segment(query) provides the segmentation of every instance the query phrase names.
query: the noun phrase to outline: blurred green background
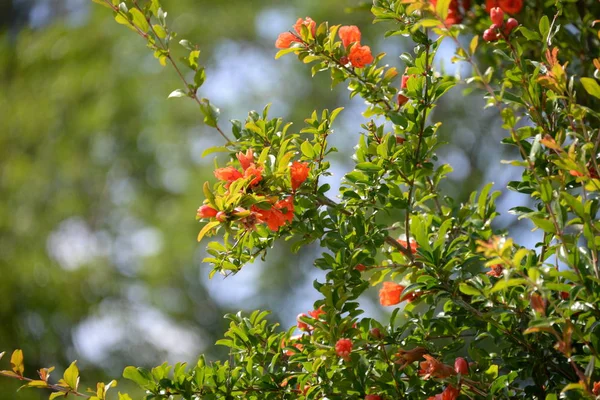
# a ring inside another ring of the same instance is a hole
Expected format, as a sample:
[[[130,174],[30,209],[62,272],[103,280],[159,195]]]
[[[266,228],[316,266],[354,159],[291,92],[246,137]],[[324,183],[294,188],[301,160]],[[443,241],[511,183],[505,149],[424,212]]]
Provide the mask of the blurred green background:
[[[119,378],[125,365],[153,366],[163,362],[194,361],[201,352],[213,358],[223,355],[213,344],[225,329],[224,313],[239,310],[270,309],[285,328],[295,323],[295,316],[310,309],[319,296],[311,284],[324,275],[310,266],[320,249],[316,246],[291,257],[284,242],[271,251],[267,261],[254,263],[232,278],[208,280],[209,266],[202,263],[203,245],[194,241],[200,225],[194,220],[196,208],[203,202],[202,183],[212,177],[213,156],[201,157],[204,148],[222,143],[215,131],[203,125],[195,102],[166,97],[181,84],[173,70],[161,67],[138,36],[114,22],[110,11],[87,0],[0,0],[0,351],[23,348],[29,377],[40,367],[56,365],[55,379],[74,358],[82,370],[84,388],[98,381]],[[349,98],[343,84],[331,90],[327,74],[310,79],[310,70],[291,56],[276,61],[273,44],[279,32],[288,30],[298,17],[309,15],[317,21],[361,26],[364,42],[376,52],[388,52],[387,62],[404,70],[398,56],[411,46],[402,36],[383,40],[384,24],[372,25],[370,12],[345,12],[361,3],[352,0],[240,1],[162,0],[171,27],[183,37],[201,45],[201,62],[207,66],[207,81],[200,93],[221,108],[223,122],[230,118],[243,119],[248,111],[273,103],[272,114],[293,121],[297,130],[314,109],[346,107],[337,122],[332,140],[341,152],[333,159],[332,197],[343,174],[352,168],[350,155],[360,133],[362,100]],[[436,109],[432,119],[445,122],[440,132],[450,144],[439,152],[440,162],[450,162],[456,169],[447,185],[448,193],[461,200],[490,180],[500,186],[520,171],[499,164],[506,149],[498,145],[502,135],[493,110],[484,111],[480,95],[465,97],[458,87]],[[48,393],[27,389],[15,394],[18,382],[0,378],[0,400],[47,398]],[[383,315],[372,290],[362,303],[369,316]],[[449,74],[458,72],[448,59],[453,48],[446,44],[439,60]],[[503,212],[514,199],[505,194],[499,201]],[[3,359],[1,369],[8,369],[8,360]],[[120,380],[119,389],[124,390],[127,382]],[[499,220],[506,227],[512,219]]]

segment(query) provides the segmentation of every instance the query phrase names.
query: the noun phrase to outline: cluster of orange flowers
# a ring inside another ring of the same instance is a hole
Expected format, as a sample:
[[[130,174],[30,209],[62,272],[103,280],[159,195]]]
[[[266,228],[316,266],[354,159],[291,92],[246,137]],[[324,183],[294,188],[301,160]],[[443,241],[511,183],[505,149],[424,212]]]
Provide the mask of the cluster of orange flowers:
[[[238,206],[231,215],[235,218],[240,219],[242,224],[248,229],[254,229],[256,223],[265,223],[271,231],[277,231],[287,223],[291,223],[294,216],[294,197],[291,195],[283,199],[279,199],[274,196],[267,199],[271,204],[270,209],[263,209],[253,205],[249,211]],[[248,184],[250,188],[257,186],[263,179],[263,168],[254,164],[254,154],[252,149],[248,149],[246,153],[240,152],[236,155],[241,167],[241,171],[232,166],[217,169],[213,172],[217,179],[226,182],[225,187],[229,188],[233,182],[243,179],[249,179]],[[309,164],[295,161],[290,168],[290,178],[293,194],[308,177],[310,171]],[[220,222],[225,222],[230,216],[226,212],[217,210],[209,205],[204,204],[197,211],[197,217],[201,219],[214,217]]]
[[[359,68],[363,68],[374,60],[370,47],[361,45],[361,32],[357,26],[343,26],[339,28],[338,33],[344,47],[348,51],[347,56],[343,56],[339,61],[345,65],[349,63],[354,67]],[[284,32],[279,35],[275,43],[275,48],[284,49],[291,47],[295,43],[303,43],[302,36],[302,26],[306,25],[314,38],[316,34],[316,22],[307,16],[304,20],[299,18],[294,26],[295,33],[291,32]]]
[[[254,155],[252,149],[248,149],[246,153],[240,152],[236,156],[242,168],[243,173],[232,166],[217,169],[214,172],[215,177],[220,180],[227,182],[226,186],[227,188],[235,181],[239,179],[254,178],[249,182],[250,186],[256,186],[262,179],[262,175],[263,167],[257,167],[254,163]]]
[[[280,34],[276,40],[275,47],[281,49],[289,48],[294,42],[302,43],[301,35],[302,33],[302,25],[305,25],[310,31],[313,37],[316,35],[316,22],[311,19],[310,17],[306,17],[303,21],[300,17],[294,25],[295,34],[291,32],[285,32]]]
[[[363,68],[367,65],[373,62],[374,59],[369,46],[364,46],[360,44],[361,36],[361,32],[357,26],[351,25],[353,26],[343,26],[339,28],[338,33],[344,47],[346,49],[351,46],[346,60],[343,56],[340,61],[345,65],[348,61],[353,66],[357,68]]]

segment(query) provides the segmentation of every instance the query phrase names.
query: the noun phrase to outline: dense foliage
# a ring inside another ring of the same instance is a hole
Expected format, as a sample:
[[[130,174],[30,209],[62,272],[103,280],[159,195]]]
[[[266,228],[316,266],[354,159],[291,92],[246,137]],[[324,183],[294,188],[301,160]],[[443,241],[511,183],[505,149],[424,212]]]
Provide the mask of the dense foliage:
[[[331,398],[400,399],[517,398],[529,399],[592,398],[600,395],[600,366],[596,365],[600,343],[600,271],[598,266],[600,170],[598,166],[600,87],[595,77],[600,74],[599,39],[593,15],[599,6],[592,1],[535,4],[516,0],[489,1],[482,5],[456,0],[419,1],[375,0],[371,9],[375,21],[389,24],[387,36],[408,35],[415,44],[412,52],[402,54],[403,72],[384,64],[385,54],[378,54],[363,40],[359,27],[316,22],[305,17],[276,39],[277,57],[293,54],[312,67],[312,73],[329,72],[333,86],[346,82],[351,96],[364,98],[366,122],[354,153],[355,169],[344,176],[338,200],[328,196],[329,186],[320,182],[331,170],[327,157],[337,150],[327,144],[335,119],[342,109],[314,111],[299,131],[281,119],[269,117],[269,105],[260,113],[252,111],[244,121],[232,120],[230,132],[223,128],[217,107],[201,95],[206,76],[199,49],[190,39],[176,40],[159,2],[93,0],[113,11],[116,20],[146,40],[160,64],[173,66],[183,82],[169,97],[195,100],[206,122],[223,140],[222,146],[205,150],[206,155],[221,151],[230,155],[227,166],[215,166],[216,184],[204,183],[205,200],[196,214],[202,225],[198,239],[221,235],[207,245],[213,275],[242,273],[245,265],[266,254],[281,239],[292,241],[295,252],[316,241],[326,250],[313,264],[326,272],[326,279],[313,285],[322,295],[313,310],[298,316],[298,326],[285,330],[266,320],[267,312],[229,315],[230,327],[218,344],[230,348],[228,361],[211,363],[201,357],[195,366],[126,367],[123,375],[147,391],[147,398]],[[440,185],[452,168],[437,161],[439,123],[429,117],[438,100],[459,81],[434,69],[434,60],[443,39],[456,44],[455,62],[468,62],[474,75],[464,82],[485,94],[488,106],[499,110],[507,135],[503,142],[518,149],[520,159],[505,162],[523,171],[521,180],[510,182],[507,188],[529,196],[534,203],[514,207],[511,212],[543,232],[543,240],[530,250],[492,227],[498,194],[488,185],[462,204],[443,194]],[[51,398],[81,394],[77,365],[73,363],[55,385],[47,381],[51,369],[40,370],[40,379],[25,378],[21,350],[11,354],[12,370],[0,374],[26,381],[25,386],[52,389]],[[395,308],[387,322],[363,317],[358,299],[371,285],[379,288],[380,305]],[[171,46],[178,42],[188,53],[181,63],[172,56]],[[103,399],[115,382],[92,389],[92,398]],[[491,64],[484,73],[476,58],[481,54],[481,62]],[[459,36],[473,34],[467,46]],[[396,222],[388,225],[389,215],[396,216]]]

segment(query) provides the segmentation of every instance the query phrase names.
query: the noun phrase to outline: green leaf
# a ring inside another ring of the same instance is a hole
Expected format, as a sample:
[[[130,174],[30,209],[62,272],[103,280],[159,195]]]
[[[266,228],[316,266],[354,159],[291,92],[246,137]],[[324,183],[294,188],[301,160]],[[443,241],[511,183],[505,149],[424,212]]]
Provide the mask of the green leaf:
[[[137,29],[133,26],[131,21],[125,17],[120,13],[115,15],[115,21],[118,23],[123,25],[127,27],[131,30],[137,33]]]
[[[280,50],[276,53],[275,58],[276,59],[278,59],[284,55],[294,52],[298,51],[300,49],[292,47],[291,47],[289,48]]]
[[[426,28],[431,27],[436,27],[441,25],[440,21],[436,19],[422,19],[417,22],[418,27],[419,26],[421,26]]]
[[[137,367],[129,366],[124,369],[123,377],[134,382],[143,388],[145,388],[154,383],[152,377],[148,371],[144,369]]]
[[[472,39],[469,46],[470,54],[473,55],[476,51],[476,49],[478,45],[478,40],[479,36],[477,35],[475,35]]]
[[[149,25],[144,14],[141,11],[136,8],[133,8],[129,11],[131,15],[134,25],[138,27],[142,32],[147,33],[149,29]]]
[[[519,31],[527,40],[532,41],[541,41],[541,37],[538,33],[523,26],[521,26],[520,28],[519,26]]]
[[[187,95],[187,94],[184,90],[180,89],[176,89],[169,94],[168,98],[173,98],[186,97]]]
[[[77,389],[79,382],[79,372],[78,368],[76,364],[77,361],[73,361],[69,367],[65,370],[63,377],[64,381],[66,382],[68,386],[74,390],[78,390]]]
[[[467,295],[473,296],[483,294],[479,290],[468,284],[464,282],[463,282],[459,284],[459,291]]]
[[[22,376],[24,372],[24,368],[23,359],[24,361],[23,351],[20,349],[16,349],[12,354],[10,362],[11,364],[12,370],[17,374],[21,376]]]
[[[581,82],[583,85],[588,94],[589,94],[597,98],[600,98],[600,86],[596,81],[595,79],[591,78],[581,78]]]
[[[53,392],[55,393],[51,393],[49,397],[49,400],[53,400],[59,397],[67,396],[65,395],[68,393],[64,392]]]
[[[540,20],[539,25],[539,31],[542,37],[544,38],[548,35],[550,27],[550,24],[548,16],[544,15]]]
[[[447,18],[450,4],[452,0],[438,0],[435,9],[436,13],[440,19],[440,20],[444,20]]]
[[[369,172],[378,172],[382,170],[382,167],[370,162],[361,162],[363,163],[359,163],[356,165],[356,169]]]
[[[201,110],[204,115],[204,121],[208,126],[215,127],[217,126],[218,120],[220,114],[220,110],[218,108],[211,104],[209,100],[205,98],[200,100],[200,106]]]
[[[123,394],[120,392],[118,392],[118,400],[132,400],[132,398],[127,394]]]
[[[567,385],[561,390],[561,394],[562,393],[572,390],[584,391],[585,390],[585,386],[583,384],[579,383],[571,383]]]
[[[315,154],[313,146],[308,141],[304,141],[301,145],[301,150],[303,155],[309,159],[313,159],[315,158]]]
[[[339,113],[344,110],[344,107],[340,107],[335,109],[331,112],[329,119],[329,120],[332,125],[334,121]]]
[[[560,196],[566,201],[569,206],[579,217],[584,218],[585,218],[585,210],[583,205],[580,200],[579,200],[570,194],[564,191],[560,191]]]
[[[161,25],[155,24],[152,28],[156,35],[161,39],[163,39],[167,37],[167,33],[165,30]]]
[[[525,279],[519,278],[515,278],[517,279],[502,280],[498,281],[491,290],[491,293],[506,289],[507,288],[519,285],[526,285],[528,281]]]
[[[112,10],[113,10],[113,8],[103,0],[92,0],[93,2],[101,5]]]
[[[218,221],[210,221],[202,228],[198,235],[197,240],[199,243],[207,233],[215,227],[219,225],[221,223]]]
[[[205,68],[203,67],[199,67],[196,72],[194,76],[194,81],[196,88],[198,88],[202,86],[205,81],[206,77]]]
[[[498,365],[494,364],[493,364],[483,373],[492,379],[496,379],[498,377],[498,373],[499,369]]]

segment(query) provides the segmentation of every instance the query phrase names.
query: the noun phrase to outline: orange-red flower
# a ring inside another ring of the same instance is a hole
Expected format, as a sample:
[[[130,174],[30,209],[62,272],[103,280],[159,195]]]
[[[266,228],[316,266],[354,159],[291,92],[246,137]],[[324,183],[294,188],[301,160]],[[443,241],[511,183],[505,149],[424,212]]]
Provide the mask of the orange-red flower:
[[[435,396],[429,397],[429,399],[427,400],[453,400],[457,399],[457,398],[460,393],[460,389],[455,388],[451,385],[450,385],[446,387],[446,388],[442,393]]]
[[[240,171],[235,168],[231,166],[228,167],[220,168],[214,171],[214,173],[215,177],[220,180],[225,181],[232,182],[238,179],[243,177],[243,176]]]
[[[512,14],[516,14],[520,12],[523,6],[523,0],[486,0],[486,12],[490,13],[492,8],[496,7],[500,7],[505,13]]]
[[[412,254],[415,254],[417,251],[418,245],[415,240],[410,240],[410,250]],[[398,243],[402,245],[404,247],[408,249],[409,248],[408,244],[406,240],[398,239]]]
[[[207,205],[203,205],[197,209],[197,217],[200,218],[208,218],[216,216],[218,211],[215,209]]]
[[[452,26],[452,25],[461,23],[463,19],[463,15],[460,12],[458,8],[458,4],[456,0],[453,0],[450,4],[450,8],[448,9],[448,13],[446,18],[445,21],[446,25]]]
[[[430,355],[426,354],[422,356],[427,360],[420,363],[420,369],[419,373],[423,379],[427,379],[431,377],[443,379],[456,374],[456,373],[452,367],[444,364],[439,361]]]
[[[523,0],[498,0],[498,4],[501,9],[505,12],[509,14],[518,14],[521,10],[523,6]]]
[[[300,343],[294,343],[290,345],[294,347],[297,349],[301,352],[303,349],[303,345]],[[291,337],[290,336],[290,341],[294,342],[301,338],[302,338],[303,334],[298,334],[300,335],[295,335]],[[291,356],[296,353],[292,350],[285,350],[284,353],[287,356]],[[285,339],[282,339],[281,346],[281,348],[285,348],[287,345]]]
[[[492,269],[486,273],[487,275],[495,277],[501,277],[503,273],[504,267],[500,264],[495,264],[488,267]]]
[[[576,177],[581,177],[585,176],[584,174],[575,170],[571,170],[570,169],[569,174]]]
[[[309,312],[309,314],[312,318],[317,319],[319,319],[320,315],[323,315],[327,313],[322,309],[324,307],[322,306],[317,309]]]
[[[278,231],[280,227],[286,224],[286,222],[292,222],[294,216],[293,197],[291,196],[276,203],[268,210],[262,210],[255,206],[252,207],[252,210],[256,215],[259,221],[267,224],[270,230],[274,231]]]
[[[362,46],[357,43],[352,46],[348,57],[352,65],[357,68],[363,68],[367,65],[373,62],[374,58],[372,54],[369,46]]]
[[[309,164],[305,162],[300,162],[294,161],[290,167],[291,183],[292,189],[295,190],[307,179],[309,172]]]
[[[285,220],[290,223],[293,221],[294,213],[293,196],[290,196],[285,199],[279,201],[275,204],[275,208],[279,210],[282,213]]]
[[[592,393],[597,396],[600,395],[600,381],[596,382],[594,382],[593,386]]]
[[[295,35],[290,32],[282,32],[278,37],[275,43],[275,47],[279,49],[284,49],[288,48],[295,42],[299,42],[299,40]]]
[[[379,292],[379,296],[381,305],[386,306],[392,306],[397,304],[401,302],[401,294],[406,287],[393,282],[384,282],[382,288]]]
[[[264,170],[260,167],[256,167],[253,163],[246,170],[245,168],[244,176],[245,178],[254,177],[250,182],[250,186],[253,186],[259,183],[262,179],[262,170]]]
[[[343,26],[339,28],[338,34],[341,40],[344,47],[348,47],[351,43],[360,43],[361,37],[361,32],[357,26],[351,25],[353,26]]]
[[[293,33],[289,32],[282,32],[284,33],[280,33],[275,42],[275,46],[279,49],[288,49],[294,42],[299,43],[300,43],[300,39],[297,38]]]
[[[254,155],[253,151],[251,148],[247,149],[246,153],[240,152],[236,154],[236,156],[243,170],[245,170],[249,167],[254,163]]]
[[[381,400],[381,397],[378,395],[372,394],[370,394],[365,396],[364,400]]]
[[[346,338],[343,338],[338,340],[335,346],[335,350],[337,355],[345,360],[348,360],[350,356],[353,346],[353,344],[351,340]]]
[[[313,37],[317,36],[316,35],[316,22],[311,19],[310,17],[306,17],[303,21],[301,17],[298,19],[294,26],[294,28],[297,33],[297,34],[301,36],[302,32],[302,25],[303,25],[307,26],[312,34]]]

